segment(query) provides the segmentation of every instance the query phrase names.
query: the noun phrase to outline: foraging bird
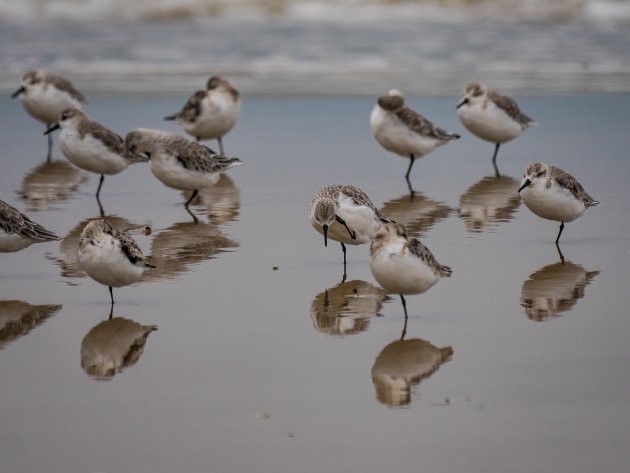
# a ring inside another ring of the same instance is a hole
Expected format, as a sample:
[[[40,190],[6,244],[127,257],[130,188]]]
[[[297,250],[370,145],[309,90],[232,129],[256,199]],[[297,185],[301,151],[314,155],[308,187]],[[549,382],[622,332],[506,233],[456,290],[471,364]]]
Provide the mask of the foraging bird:
[[[154,268],[146,260],[136,242],[126,232],[115,229],[104,219],[97,219],[89,222],[82,231],[79,240],[79,246],[78,255],[81,268],[93,279],[101,284],[108,286],[112,305],[114,304],[113,289],[129,285],[139,280],[147,268]]]
[[[226,80],[217,76],[208,78],[206,90],[199,90],[192,94],[179,112],[164,118],[166,120],[173,120],[180,124],[186,133],[194,137],[197,141],[213,139],[218,139],[220,155],[224,154],[222,139],[235,125],[240,113],[241,101],[239,92]]]
[[[516,102],[512,98],[490,89],[478,83],[474,82],[466,85],[464,97],[457,106],[459,119],[469,131],[481,139],[496,144],[492,160],[497,176],[496,158],[500,145],[518,137],[526,128],[537,124],[533,119],[521,112]]]
[[[30,116],[46,125],[47,130],[58,121],[60,115],[64,109],[69,108],[81,109],[82,105],[87,103],[85,97],[79,92],[74,87],[68,80],[60,76],[47,73],[41,70],[32,70],[25,73],[22,78],[21,87],[14,92],[11,97],[15,98],[19,96],[23,107]],[[52,135],[48,134],[48,149],[47,160],[50,161],[52,154]]]
[[[28,217],[15,208],[0,199],[0,253],[20,251],[34,243],[61,240],[56,234],[39,224],[34,222]]]
[[[237,158],[228,158],[217,154],[209,148],[205,146],[169,132],[149,129],[137,129],[128,133],[125,139],[126,148],[132,156],[149,158],[150,168],[155,177],[168,187],[176,189],[194,191],[185,204],[187,210],[190,203],[196,196],[200,190],[210,187],[217,183],[222,173],[243,162]]]
[[[600,203],[592,198],[575,178],[561,169],[544,163],[537,162],[528,164],[518,191],[524,204],[535,214],[541,218],[562,222],[555,242],[557,246],[565,224],[572,221],[583,215],[586,209]]]
[[[127,152],[124,139],[113,131],[96,122],[91,120],[80,110],[73,108],[67,108],[60,114],[59,121],[45,132],[47,134],[57,129],[62,128],[59,138],[61,151],[71,163],[80,168],[100,175],[99,183],[96,194],[98,200],[105,174],[112,175],[117,174],[127,168],[130,164],[149,161],[145,156],[133,155]]]
[[[369,242],[375,233],[383,224],[391,221],[382,214],[373,204],[365,193],[357,187],[350,185],[329,185],[319,190],[315,195],[312,201],[309,216],[311,225],[324,236],[324,242],[326,247],[328,238],[340,242],[342,248],[344,261],[344,281],[346,274],[346,249],[345,244],[358,245]]]
[[[370,247],[370,269],[377,282],[389,293],[396,293],[400,295],[406,319],[407,315],[406,303],[404,295],[420,294],[425,292],[429,289],[442,277],[450,277],[452,273],[451,268],[440,264],[429,250],[417,238],[409,238],[405,227],[399,224],[390,223],[384,225],[376,232]]]
[[[458,134],[450,132],[435,126],[428,120],[421,115],[405,105],[405,100],[401,92],[397,90],[390,90],[387,94],[378,98],[377,103],[371,112],[370,123],[374,137],[382,147],[391,152],[411,160],[404,178],[408,180],[410,172],[415,161],[429,153],[436,148],[445,144],[452,140],[461,138]]]

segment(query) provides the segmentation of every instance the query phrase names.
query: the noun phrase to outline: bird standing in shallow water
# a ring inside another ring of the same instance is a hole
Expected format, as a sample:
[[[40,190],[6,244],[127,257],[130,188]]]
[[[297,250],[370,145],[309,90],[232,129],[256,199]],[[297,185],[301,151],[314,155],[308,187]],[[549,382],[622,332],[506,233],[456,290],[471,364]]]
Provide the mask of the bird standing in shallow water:
[[[240,113],[241,101],[239,92],[227,81],[217,76],[208,78],[206,90],[197,91],[190,96],[180,112],[163,118],[166,120],[175,121],[181,125],[185,132],[191,135],[198,141],[212,139],[218,139],[220,155],[224,154],[222,139],[235,125]]]
[[[316,193],[312,201],[309,215],[310,223],[319,233],[323,234],[325,247],[329,238],[339,242],[342,248],[344,261],[344,270],[343,281],[346,277],[346,249],[345,244],[358,245],[369,242],[377,230],[385,223],[390,222],[373,204],[365,193],[360,189],[351,185],[331,185],[323,188]]]
[[[193,191],[191,197],[185,202],[185,208],[197,222],[196,216],[189,211],[188,206],[201,189],[210,187],[217,183],[222,173],[228,169],[242,163],[239,158],[228,158],[217,154],[209,148],[205,146],[169,132],[150,129],[137,129],[128,133],[125,139],[126,148],[132,156],[149,158],[150,168],[155,177],[168,187],[180,190]]]
[[[401,92],[397,90],[390,90],[387,94],[378,98],[377,103],[371,112],[370,121],[373,134],[380,145],[387,150],[411,160],[405,176],[411,191],[411,185],[409,181],[409,176],[414,162],[432,151],[436,148],[445,144],[454,139],[460,139],[459,135],[435,126],[428,120],[421,115],[405,105],[405,100]]]
[[[440,265],[428,248],[415,238],[409,238],[405,228],[399,224],[392,223],[383,225],[376,233],[370,247],[370,268],[375,279],[387,292],[400,294],[406,320],[407,316],[406,302],[404,295],[422,294],[429,289],[442,277],[450,277],[452,273],[451,267]]]
[[[544,163],[535,162],[528,165],[518,191],[524,204],[535,214],[541,218],[562,222],[555,242],[558,246],[559,239],[563,231],[565,222],[570,222],[582,216],[586,209],[600,203],[589,195],[575,178],[561,169]]]
[[[517,104],[512,98],[490,89],[478,83],[474,82],[466,85],[464,97],[457,106],[458,115],[463,125],[472,133],[481,139],[495,144],[495,148],[492,161],[497,177],[499,173],[496,163],[496,159],[500,145],[517,137],[527,128],[537,124],[534,120],[521,112]]]
[[[90,277],[101,284],[108,286],[112,307],[114,303],[113,288],[126,286],[140,280],[146,268],[155,268],[147,262],[136,242],[126,232],[115,229],[104,219],[97,219],[88,223],[83,230],[79,238],[79,247],[78,254],[80,266]]]
[[[53,124],[58,122],[60,115],[64,109],[69,108],[81,109],[82,105],[88,103],[83,95],[75,89],[71,83],[66,79],[57,75],[49,74],[41,70],[32,70],[25,73],[22,78],[21,87],[12,94],[12,99],[19,96],[23,107],[30,116],[46,125],[48,131]],[[51,161],[52,153],[52,135],[48,134],[48,146],[47,161]]]
[[[0,252],[13,252],[18,251],[27,247],[34,243],[61,240],[58,236],[32,220],[18,210],[2,200],[0,200]]]
[[[101,209],[101,216],[103,212],[99,197],[105,174],[110,175],[118,174],[131,164],[139,162],[147,162],[148,158],[128,153],[123,138],[111,130],[96,122],[89,119],[82,111],[72,108],[63,110],[59,118],[59,122],[48,129],[47,134],[57,129],[61,128],[59,139],[62,152],[70,162],[81,169],[101,175],[96,194],[97,200]]]

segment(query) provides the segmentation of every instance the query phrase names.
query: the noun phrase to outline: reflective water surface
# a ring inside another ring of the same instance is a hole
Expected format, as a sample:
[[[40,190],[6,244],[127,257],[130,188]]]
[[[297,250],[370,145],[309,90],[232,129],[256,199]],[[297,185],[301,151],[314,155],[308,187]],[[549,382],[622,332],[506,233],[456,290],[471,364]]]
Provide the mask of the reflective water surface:
[[[191,203],[192,218],[182,206],[187,196],[162,186],[144,165],[134,165],[107,182],[99,198],[112,225],[128,231],[154,266],[137,284],[117,290],[112,313],[106,288],[85,276],[76,259],[81,228],[101,213],[94,194],[98,179],[67,166],[56,144],[52,163],[43,165],[46,143],[40,129],[13,100],[0,100],[4,126],[0,138],[0,197],[62,237],[60,242],[42,243],[0,258],[0,470],[15,473],[47,471],[90,472],[254,471],[259,473],[352,471],[406,473],[420,468],[437,473],[523,473],[623,471],[630,462],[629,290],[630,266],[630,168],[627,123],[630,95],[519,97],[519,102],[540,124],[500,149],[497,178],[491,163],[491,146],[466,133],[454,112],[458,97],[408,97],[413,106],[435,122],[462,135],[461,139],[417,162],[412,175],[413,196],[401,174],[401,160],[383,153],[372,137],[368,119],[375,97],[291,98],[245,96],[241,120],[226,138],[226,149],[244,161]],[[407,296],[407,325],[398,295],[386,295],[369,272],[368,245],[349,247],[346,281],[338,243],[327,248],[307,220],[311,197],[323,186],[338,183],[357,184],[386,215],[408,226],[454,274],[421,295]],[[540,219],[520,204],[516,190],[527,162],[548,161],[572,173],[601,204],[565,227],[561,248],[564,264],[553,243],[558,224]],[[128,95],[90,96],[89,114],[121,134],[141,126],[178,130],[161,116],[181,105],[183,95]],[[395,85],[382,83],[375,94]]]

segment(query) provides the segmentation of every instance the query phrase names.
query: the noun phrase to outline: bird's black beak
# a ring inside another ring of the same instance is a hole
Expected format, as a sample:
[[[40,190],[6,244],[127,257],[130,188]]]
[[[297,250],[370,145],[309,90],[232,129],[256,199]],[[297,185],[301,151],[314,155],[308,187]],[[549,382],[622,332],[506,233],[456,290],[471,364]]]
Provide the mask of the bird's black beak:
[[[44,133],[44,135],[47,135],[56,130],[60,129],[60,125],[57,123],[48,128]]]
[[[21,87],[11,94],[11,98],[14,99],[24,92],[26,91],[25,87],[21,86],[23,87]]]
[[[522,184],[518,190],[519,193],[525,188],[529,186],[532,182],[530,181],[532,180],[526,179],[524,183]]]
[[[328,236],[327,238],[328,229],[328,225],[323,225],[323,233],[324,237],[325,247],[327,247],[327,242]]]
[[[468,98],[464,98],[457,106],[456,109],[458,109],[464,105],[469,103],[469,102]]]

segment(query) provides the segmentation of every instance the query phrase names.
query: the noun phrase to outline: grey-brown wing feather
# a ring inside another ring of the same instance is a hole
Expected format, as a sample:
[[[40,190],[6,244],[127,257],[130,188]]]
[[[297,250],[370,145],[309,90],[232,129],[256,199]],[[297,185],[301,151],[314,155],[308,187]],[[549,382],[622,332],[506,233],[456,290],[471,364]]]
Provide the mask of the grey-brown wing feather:
[[[384,223],[393,223],[393,221],[384,216],[376,207],[371,201],[367,195],[360,189],[354,186],[350,185],[345,185],[341,186],[336,186],[340,192],[347,196],[351,198],[355,204],[361,206],[365,206],[372,209],[380,220]]]
[[[207,147],[195,142],[191,142],[186,140],[179,148],[176,153],[176,157],[178,161],[184,168],[195,172],[208,173],[220,172],[242,161],[237,158],[228,158],[214,153]]]
[[[88,134],[101,141],[108,149],[117,154],[126,155],[126,151],[125,142],[123,138],[111,130],[99,124],[99,123],[88,120],[82,120],[78,127],[78,133],[82,138]]]
[[[460,136],[454,133],[452,133],[434,125],[427,119],[415,111],[407,107],[405,107],[396,114],[401,121],[407,125],[407,127],[415,133],[423,136],[427,136],[435,138],[439,140],[446,141],[459,138]]]
[[[201,113],[201,105],[206,96],[206,91],[200,90],[195,92],[191,95],[186,103],[180,112],[176,114],[177,118],[193,123]]]
[[[117,230],[114,230],[113,236],[119,239],[121,244],[121,248],[131,263],[135,265],[142,264],[146,264],[146,260],[140,249],[134,240],[125,232]]]
[[[496,105],[499,108],[505,112],[512,119],[524,126],[530,125],[534,123],[533,119],[521,112],[516,102],[511,98],[495,91],[489,91],[488,96]]]
[[[600,204],[586,192],[581,184],[571,175],[561,169],[554,166],[550,166],[551,172],[551,177],[555,178],[559,186],[570,191],[573,196],[578,200],[584,203],[588,207]]]
[[[423,245],[417,238],[408,239],[407,246],[411,253],[419,258],[437,274],[443,277],[448,277],[453,273],[450,267],[442,265],[438,262],[428,248]]]
[[[19,234],[25,237],[38,240],[59,240],[59,237],[39,224],[34,222],[28,217],[16,209],[0,199],[0,229],[9,234]]]
[[[59,76],[52,75],[48,75],[47,78],[48,82],[53,85],[58,89],[62,91],[67,92],[73,98],[81,103],[85,104],[88,102],[83,95],[78,91],[74,87],[71,82],[64,78]]]

